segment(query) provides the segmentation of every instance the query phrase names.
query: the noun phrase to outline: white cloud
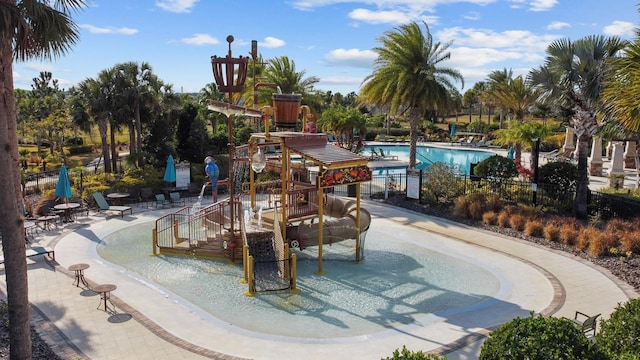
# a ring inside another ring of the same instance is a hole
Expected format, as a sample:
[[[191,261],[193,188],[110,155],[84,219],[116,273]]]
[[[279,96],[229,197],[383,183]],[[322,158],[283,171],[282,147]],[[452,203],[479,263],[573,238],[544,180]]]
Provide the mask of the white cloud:
[[[632,36],[634,33],[635,25],[629,22],[619,21],[614,21],[611,25],[605,26],[603,30],[604,34],[610,36]]]
[[[374,51],[370,50],[348,49],[335,49],[324,56],[325,60],[332,65],[362,67],[370,68],[377,57],[377,55]]]
[[[480,13],[476,12],[470,12],[465,15],[463,15],[463,18],[467,20],[479,20],[481,17]]]
[[[484,48],[498,48],[528,52],[544,51],[549,43],[561,36],[551,34],[543,35],[538,35],[526,30],[511,30],[500,32],[496,32],[489,29],[481,29],[454,27],[436,32],[435,37],[440,41],[445,42],[453,40],[456,46],[465,46]]]
[[[411,21],[412,17],[405,13],[398,11],[372,11],[365,9],[355,9],[349,13],[349,17],[355,20],[361,21],[374,24],[389,23],[398,24],[402,24]]]
[[[93,34],[110,34],[129,35],[137,34],[139,30],[125,27],[118,28],[112,27],[98,27],[93,25],[87,24],[80,24],[78,28],[84,29]]]
[[[360,85],[363,79],[364,78],[350,77],[323,77],[319,80],[321,84],[330,85]]]
[[[554,7],[558,2],[558,0],[534,0],[530,2],[530,10],[538,12],[539,11],[547,11]]]
[[[456,3],[469,3],[483,6],[497,1],[499,0],[297,0],[292,3],[294,8],[305,11],[309,11],[315,8],[341,3],[356,3],[361,4],[374,5],[379,9],[396,9],[401,8],[419,13],[426,12],[433,12],[438,5]]]
[[[505,61],[520,60],[526,59],[526,54],[516,51],[504,51],[496,49],[486,48],[456,47],[458,48],[449,48],[451,55],[450,59],[446,61],[446,66],[455,68],[466,67],[477,67],[484,66],[488,64],[496,63]]]
[[[266,48],[276,48],[284,46],[286,44],[283,40],[273,37],[264,37],[264,42],[260,43],[260,45]]]
[[[180,40],[184,43],[191,45],[214,45],[219,43],[219,40],[207,34],[198,33],[188,38],[183,38]]]
[[[189,13],[195,5],[199,0],[158,0],[155,4],[162,9],[169,12],[180,13]]]
[[[546,29],[551,30],[558,30],[564,28],[571,27],[571,25],[569,23],[557,21],[555,21],[547,25]]]

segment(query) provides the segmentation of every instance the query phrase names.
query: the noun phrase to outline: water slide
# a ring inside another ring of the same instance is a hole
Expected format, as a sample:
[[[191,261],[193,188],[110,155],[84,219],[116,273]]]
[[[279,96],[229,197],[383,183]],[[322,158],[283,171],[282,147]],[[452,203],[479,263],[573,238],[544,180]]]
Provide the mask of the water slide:
[[[357,204],[356,200],[330,196],[326,198],[323,222],[323,244],[329,244],[350,239],[356,239],[357,233]],[[318,233],[319,223],[314,223],[308,224],[304,223],[297,226],[297,231],[295,240],[302,250],[306,247],[318,245]],[[366,209],[360,208],[360,233],[363,234],[369,227],[371,223],[371,215]]]

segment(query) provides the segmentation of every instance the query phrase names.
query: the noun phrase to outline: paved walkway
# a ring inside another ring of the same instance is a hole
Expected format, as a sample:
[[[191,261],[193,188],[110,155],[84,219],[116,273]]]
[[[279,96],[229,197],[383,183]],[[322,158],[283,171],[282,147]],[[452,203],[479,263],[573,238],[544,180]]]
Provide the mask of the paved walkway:
[[[525,242],[369,201],[362,203],[373,215],[372,231],[431,246],[440,250],[467,254],[469,260],[490,263],[501,273],[508,288],[491,308],[432,319],[394,332],[339,341],[320,341],[313,339],[294,343],[247,335],[184,303],[123,269],[107,265],[97,256],[95,247],[102,237],[119,228],[155,219],[168,210],[156,210],[135,206],[133,216],[113,217],[94,213],[62,228],[39,232],[37,243],[56,247],[56,261],[45,261],[40,257],[29,258],[29,293],[34,318],[44,330],[40,332],[51,342],[57,343],[56,349],[68,359],[196,359],[212,358],[229,359],[243,358],[262,359],[382,359],[404,345],[413,350],[431,351],[445,355],[450,359],[477,359],[483,336],[491,329],[517,316],[526,317],[531,310],[547,315],[572,317],[576,310],[591,314],[602,313],[606,319],[617,304],[639,296],[636,292],[604,270],[576,257]],[[85,288],[73,286],[73,273],[66,269],[79,261],[91,265],[85,273],[91,287],[105,282],[118,285],[111,297],[117,311],[108,313],[97,309],[101,302],[97,294]],[[6,294],[3,275],[0,290]],[[366,241],[375,241],[370,235]]]

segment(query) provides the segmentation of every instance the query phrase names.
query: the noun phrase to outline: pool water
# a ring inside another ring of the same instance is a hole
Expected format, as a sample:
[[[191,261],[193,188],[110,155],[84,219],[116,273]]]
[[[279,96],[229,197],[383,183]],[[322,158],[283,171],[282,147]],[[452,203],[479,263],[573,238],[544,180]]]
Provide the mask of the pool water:
[[[440,147],[421,146],[417,146],[416,151],[416,161],[420,163],[416,167],[423,170],[431,164],[437,162],[441,162],[449,165],[455,169],[459,173],[465,175],[469,175],[471,163],[477,163],[494,155],[492,152],[461,148],[453,148],[449,149]],[[375,149],[378,154],[381,147],[386,155],[396,156],[400,159],[409,160],[409,145],[376,145],[374,146],[366,146],[362,155],[369,157],[372,153],[371,149]]]
[[[198,307],[235,330],[257,336],[282,337],[290,341],[311,342],[329,339],[365,336],[413,325],[440,313],[456,313],[480,306],[500,293],[503,284],[493,271],[462,256],[449,256],[415,244],[411,241],[403,241],[372,227],[368,233],[364,261],[358,264],[348,261],[324,261],[325,276],[316,276],[317,260],[298,260],[298,287],[302,290],[298,295],[285,292],[263,293],[255,297],[243,296],[248,286],[239,282],[242,277],[242,264],[233,265],[228,262],[169,256],[150,256],[152,221],[118,230],[106,236],[97,247],[98,254],[105,260],[134,272],[162,289]]]

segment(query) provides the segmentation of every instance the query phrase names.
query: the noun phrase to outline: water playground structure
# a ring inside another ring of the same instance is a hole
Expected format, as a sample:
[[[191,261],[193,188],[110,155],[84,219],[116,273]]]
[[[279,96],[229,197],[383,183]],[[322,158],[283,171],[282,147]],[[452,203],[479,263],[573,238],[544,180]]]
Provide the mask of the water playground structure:
[[[247,296],[262,291],[285,290],[296,292],[296,254],[312,252],[318,263],[317,274],[323,274],[323,247],[346,242],[350,253],[349,258],[356,262],[362,261],[366,234],[371,222],[369,211],[360,207],[360,183],[372,180],[367,158],[329,143],[327,133],[315,133],[313,123],[306,123],[311,117],[309,108],[301,105],[301,95],[273,93],[273,106],[266,106],[259,110],[222,102],[210,101],[209,109],[225,114],[229,121],[229,198],[201,207],[202,190],[196,205],[182,208],[158,218],[153,233],[153,254],[179,255],[213,259],[227,259],[233,263],[242,260],[244,271],[242,282],[248,283]],[[229,93],[228,99],[232,99],[232,93],[241,90],[240,81],[246,68],[242,61],[249,58],[232,58],[230,45],[234,38],[228,36],[229,54],[226,58],[212,57],[214,76],[220,90]],[[232,126],[234,116],[248,116],[263,119],[265,132],[252,133],[248,143],[236,148],[232,140]],[[355,198],[341,198],[332,195],[332,187],[345,185],[355,187]],[[257,181],[256,175],[264,171],[277,175],[280,179],[263,182]],[[269,131],[272,118],[276,131]],[[229,80],[233,85],[220,85]]]

